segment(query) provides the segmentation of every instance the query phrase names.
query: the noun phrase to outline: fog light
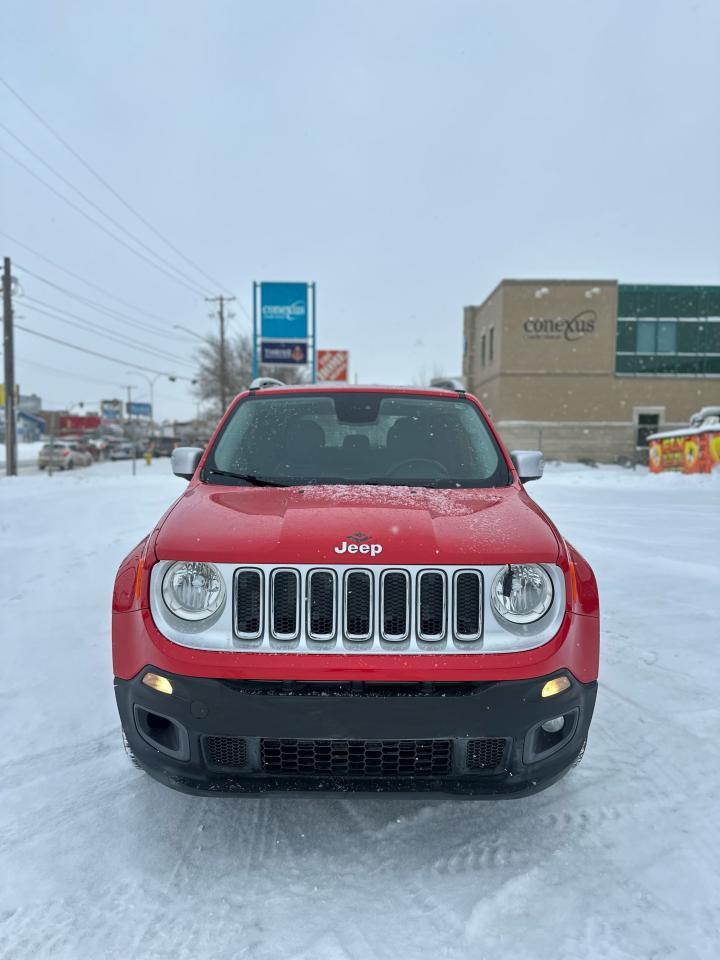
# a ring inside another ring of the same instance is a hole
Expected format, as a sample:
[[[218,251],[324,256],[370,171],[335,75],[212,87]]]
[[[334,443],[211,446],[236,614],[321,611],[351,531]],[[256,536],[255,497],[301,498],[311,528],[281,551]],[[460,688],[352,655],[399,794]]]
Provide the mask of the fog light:
[[[552,734],[560,732],[563,728],[565,724],[565,718],[561,716],[547,721],[542,724],[541,728],[544,732]]]
[[[564,691],[570,687],[571,683],[567,676],[560,676],[545,683],[542,689],[541,696],[544,698],[552,697]]]
[[[147,672],[142,679],[142,683],[159,692],[170,695],[173,693],[173,688],[170,680],[163,676],[158,675],[151,672]]]

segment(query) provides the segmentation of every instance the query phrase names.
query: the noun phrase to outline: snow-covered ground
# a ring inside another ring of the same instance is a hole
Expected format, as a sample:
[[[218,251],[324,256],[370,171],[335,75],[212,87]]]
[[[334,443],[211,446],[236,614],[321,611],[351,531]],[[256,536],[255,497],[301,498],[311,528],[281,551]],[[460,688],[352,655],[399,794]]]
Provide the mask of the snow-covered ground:
[[[45,440],[34,442],[19,442],[17,445],[17,460],[18,466],[36,466],[40,449],[44,446]],[[6,450],[2,436],[0,434],[0,467],[4,468],[6,461]]]
[[[586,758],[577,770],[541,795],[493,804],[409,796],[234,799],[196,799],[170,791],[130,767],[122,751],[112,690],[109,637],[109,597],[116,564],[183,488],[163,458],[131,477],[129,463],[105,464],[68,476],[28,476],[0,481],[0,957],[21,960],[43,958],[251,958],[255,960],[363,960],[371,958],[511,958],[518,960],[613,958],[716,958],[720,952],[720,477],[649,476],[645,471],[557,466],[529,489],[595,567],[601,587],[604,641],[601,686]]]

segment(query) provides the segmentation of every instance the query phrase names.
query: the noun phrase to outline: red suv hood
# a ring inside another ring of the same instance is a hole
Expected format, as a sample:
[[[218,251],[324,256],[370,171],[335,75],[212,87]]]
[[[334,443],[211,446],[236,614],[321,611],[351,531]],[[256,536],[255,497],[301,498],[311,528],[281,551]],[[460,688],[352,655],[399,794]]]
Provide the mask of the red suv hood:
[[[196,560],[244,564],[347,563],[370,564],[497,564],[511,562],[556,562],[559,546],[553,526],[525,492],[515,487],[453,490],[404,487],[313,486],[287,488],[231,487],[193,483],[170,512],[159,533],[155,549],[159,559]]]

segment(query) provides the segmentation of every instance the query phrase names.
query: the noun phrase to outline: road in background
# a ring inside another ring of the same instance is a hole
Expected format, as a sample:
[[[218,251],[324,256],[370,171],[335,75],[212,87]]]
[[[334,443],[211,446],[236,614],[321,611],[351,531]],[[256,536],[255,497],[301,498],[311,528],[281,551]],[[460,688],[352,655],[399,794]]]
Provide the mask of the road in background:
[[[617,468],[555,467],[528,488],[595,568],[600,582],[604,637],[598,706],[585,759],[578,769],[542,794],[522,800],[488,803],[419,796],[340,796],[195,799],[171,791],[130,767],[121,746],[111,678],[109,611],[112,580],[119,561],[185,487],[163,458],[129,476],[129,463],[108,463],[54,478],[22,477],[0,483],[0,530],[9,561],[0,567],[3,661],[0,677],[0,772],[3,788],[0,822],[0,958],[246,958],[258,960],[367,960],[374,958],[513,960],[664,957],[715,960],[720,909],[717,898],[720,846],[716,800],[720,792],[717,615],[720,477],[651,476]]]

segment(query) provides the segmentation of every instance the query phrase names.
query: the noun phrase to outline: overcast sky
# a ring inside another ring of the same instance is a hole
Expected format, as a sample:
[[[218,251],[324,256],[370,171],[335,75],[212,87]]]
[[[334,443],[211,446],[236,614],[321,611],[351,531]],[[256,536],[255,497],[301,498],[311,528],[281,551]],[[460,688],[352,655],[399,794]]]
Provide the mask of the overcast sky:
[[[480,302],[502,277],[599,277],[631,282],[720,283],[720,4],[715,0],[596,0],[592,2],[513,0],[210,2],[179,0],[84,2],[30,0],[5,6],[2,75],[124,199],[205,272],[236,295],[249,314],[252,280],[311,280],[317,282],[319,346],[349,348],[352,372],[363,382],[411,382],[423,375],[460,372],[462,305]],[[89,281],[157,316],[147,331],[84,305],[22,271],[21,266],[71,291],[140,319],[138,314],[61,272],[1,235],[2,254],[13,256],[25,295],[116,331],[124,345],[42,314],[26,299],[15,301],[18,324],[148,368],[192,376],[193,341],[176,339],[175,322],[203,333],[213,328],[204,299],[132,255],[0,152],[0,230]],[[48,408],[125,395],[121,385],[133,382],[137,399],[147,398],[148,386],[127,368],[17,331],[17,377],[24,392],[40,392]],[[4,87],[0,87],[1,122],[107,213],[181,270],[191,284],[221,292],[152,234],[83,168]],[[0,128],[0,145],[109,228],[129,241]],[[157,382],[156,413],[184,418],[196,412],[186,384]],[[236,306],[235,330],[250,329],[244,310]],[[159,358],[137,341],[186,361]]]

